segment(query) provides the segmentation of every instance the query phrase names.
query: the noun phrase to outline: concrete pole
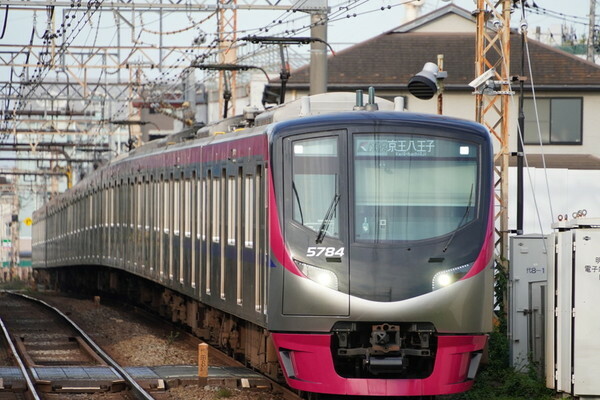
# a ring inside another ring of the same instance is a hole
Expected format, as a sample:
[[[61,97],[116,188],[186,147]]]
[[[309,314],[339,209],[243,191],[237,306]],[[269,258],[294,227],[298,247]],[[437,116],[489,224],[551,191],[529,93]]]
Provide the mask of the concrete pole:
[[[19,239],[19,220],[18,218],[20,205],[19,200],[18,187],[16,183],[16,177],[15,177],[13,201],[12,205],[11,224],[11,257],[10,280],[12,280],[18,275],[19,255],[20,248]]]
[[[594,45],[595,45],[594,41],[595,31],[595,20],[596,0],[590,0],[589,24],[588,36],[587,41],[587,60],[595,63],[595,50]]]
[[[320,39],[324,42],[311,42],[310,61],[310,95],[313,95],[327,92],[327,47],[325,43],[327,40],[327,12],[313,12],[311,15],[311,37]]]

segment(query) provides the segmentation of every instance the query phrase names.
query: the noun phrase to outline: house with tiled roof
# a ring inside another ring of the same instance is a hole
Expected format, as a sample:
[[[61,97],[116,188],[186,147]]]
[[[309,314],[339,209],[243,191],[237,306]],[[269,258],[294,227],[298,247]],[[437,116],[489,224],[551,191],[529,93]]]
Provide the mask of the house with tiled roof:
[[[403,95],[407,111],[437,113],[436,99],[421,100],[409,94],[407,86],[409,79],[423,68],[426,62],[436,63],[438,54],[444,55],[444,69],[449,75],[444,79],[443,114],[469,119],[475,119],[475,97],[469,84],[475,77],[475,20],[471,13],[455,5],[451,4],[390,31],[336,53],[328,58],[328,91],[353,91],[374,86],[379,97],[390,98]],[[528,38],[526,48],[525,74],[528,78],[525,84],[525,148],[530,166],[542,166],[541,154],[545,154],[546,166],[553,168],[584,169],[600,169],[600,107],[600,66],[553,47]],[[287,101],[308,94],[310,65],[294,71],[287,85]],[[511,75],[522,75],[520,66],[522,50],[520,34],[515,31],[511,33]],[[516,152],[518,104],[518,87],[517,83],[510,113],[511,139],[510,150]],[[266,89],[277,91],[278,82],[272,82]],[[543,147],[539,146],[540,136]]]

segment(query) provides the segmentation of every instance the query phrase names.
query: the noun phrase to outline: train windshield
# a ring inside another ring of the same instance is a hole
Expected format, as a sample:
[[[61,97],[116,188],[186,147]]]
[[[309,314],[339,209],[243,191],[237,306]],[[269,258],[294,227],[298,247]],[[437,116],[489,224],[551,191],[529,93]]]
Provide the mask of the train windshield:
[[[323,235],[339,237],[339,226],[338,215],[336,211],[339,198],[339,178],[338,141],[337,137],[322,137],[295,141],[293,145],[293,162],[292,195],[293,209],[292,218],[298,223],[316,232],[316,236],[321,242]]]
[[[379,243],[419,240],[442,236],[461,228],[476,217],[478,202],[478,181],[479,149],[477,144],[437,137],[400,134],[355,134],[353,142],[354,162],[354,234],[356,242]]]

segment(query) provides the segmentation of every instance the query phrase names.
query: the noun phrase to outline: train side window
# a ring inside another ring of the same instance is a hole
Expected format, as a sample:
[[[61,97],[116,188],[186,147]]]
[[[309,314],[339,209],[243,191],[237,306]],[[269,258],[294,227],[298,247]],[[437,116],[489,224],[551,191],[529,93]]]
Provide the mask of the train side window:
[[[114,191],[113,204],[113,216],[114,226],[118,228],[120,225],[120,204],[119,202],[121,198],[120,191],[120,186],[117,181],[116,183],[115,181]]]
[[[134,194],[135,186],[133,182],[127,181],[123,187],[126,199],[126,214],[125,219],[126,227],[133,228],[134,216],[135,216],[134,211]]]
[[[94,210],[95,202],[94,200],[95,194],[90,192],[88,195],[88,208],[89,214],[88,212],[87,219],[86,228],[91,228],[94,224]]]
[[[184,229],[186,237],[191,237],[191,228],[192,230],[191,224],[192,220],[191,207],[191,182],[188,178],[185,182],[183,201],[184,203]]]
[[[113,227],[114,225],[114,188],[112,185],[109,189],[108,199],[107,204],[108,208],[107,217],[107,226]]]
[[[105,187],[103,191],[103,202],[104,210],[103,220],[102,222],[104,227],[105,227],[109,226],[110,210],[109,200],[110,198],[110,188]]]
[[[220,220],[221,202],[220,195],[221,197],[220,181],[219,177],[213,177],[212,180],[212,240],[215,244],[220,242]]]
[[[137,226],[139,230],[145,228],[145,222],[143,216],[143,211],[146,207],[143,207],[145,197],[143,191],[145,188],[140,179],[137,184],[137,200],[135,205],[137,213]]]
[[[228,205],[227,210],[227,244],[234,246],[236,243],[236,225],[237,207],[236,203],[237,197],[236,188],[237,190],[236,180],[236,176],[230,176],[227,183],[228,187],[227,200]]]
[[[154,221],[154,227],[155,231],[160,233],[161,231],[160,225],[161,217],[162,206],[161,202],[162,198],[160,190],[161,188],[161,183],[160,178],[157,177],[157,181],[154,182],[154,210],[155,214]]]
[[[138,187],[136,182],[132,179],[129,184],[127,188],[129,211],[128,217],[129,227],[133,230],[137,230],[137,207],[138,209],[137,201],[137,197]]]
[[[146,231],[150,231],[151,221],[152,216],[151,211],[153,208],[152,200],[153,200],[151,189],[152,189],[152,183],[150,179],[145,182],[144,190],[144,194],[143,198],[145,202],[145,206],[143,211],[144,221],[144,227]]]
[[[200,227],[198,231],[202,240],[206,240],[207,212],[207,186],[206,179],[202,179],[200,191],[200,195],[199,206],[201,211],[199,214],[200,218],[198,220]]]
[[[174,261],[173,235],[174,227],[174,217],[177,211],[178,214],[178,206],[175,202],[175,195],[174,191],[175,183],[173,174],[171,174],[168,184],[168,191],[167,195],[169,200],[169,207],[167,207],[168,213],[168,225],[170,234],[167,239],[168,255],[169,279],[173,279]]]
[[[169,217],[171,208],[170,203],[170,198],[169,193],[170,195],[169,181],[163,180],[162,184],[163,200],[162,208],[163,212],[163,225],[162,225],[164,233],[168,234],[170,231]]]
[[[174,235],[179,236],[180,232],[180,220],[181,216],[180,214],[181,210],[180,205],[180,199],[181,181],[178,180],[173,182],[173,227]]]
[[[243,210],[244,216],[244,243],[245,247],[250,248],[254,248],[254,232],[253,228],[254,224],[254,200],[255,184],[254,177],[250,175],[245,176],[244,189],[244,206]]]

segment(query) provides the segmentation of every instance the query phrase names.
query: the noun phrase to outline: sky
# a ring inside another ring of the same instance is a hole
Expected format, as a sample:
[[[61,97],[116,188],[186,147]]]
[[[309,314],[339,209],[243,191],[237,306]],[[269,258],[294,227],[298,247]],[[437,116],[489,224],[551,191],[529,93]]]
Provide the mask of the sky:
[[[353,44],[367,40],[384,32],[391,30],[405,22],[405,4],[416,0],[328,0],[328,4],[331,9],[328,31],[328,42],[336,52]],[[238,10],[238,38],[245,35],[271,35],[282,34],[287,30],[294,31],[287,36],[310,36],[309,28],[301,29],[308,25],[310,20],[308,14],[277,11],[246,11]],[[528,11],[527,20],[531,32],[539,25],[544,33],[552,28],[556,32],[562,22],[573,26],[579,38],[587,33],[587,16],[589,12],[589,0],[534,0],[539,7],[548,10],[544,16]],[[164,30],[174,33],[181,29],[181,34],[164,35],[164,44],[168,47],[169,43],[182,44],[190,44],[196,35],[201,31],[207,34],[207,44],[215,37],[217,20],[213,17],[202,23],[197,23],[207,17],[208,13],[204,12],[191,11],[187,13],[166,13]],[[46,16],[42,13],[38,13],[34,20],[31,12],[19,12],[11,9],[5,31],[0,39],[1,44],[11,43],[24,46],[29,42],[32,26],[36,25],[34,44],[41,44],[41,36],[46,28]],[[86,27],[78,34],[75,43],[93,47],[97,45],[110,46],[117,43],[115,24],[116,18],[109,12],[95,13],[88,21]],[[130,34],[124,31],[120,40],[125,41],[134,37],[141,43],[148,42],[158,43],[157,35],[150,33],[158,30],[158,13],[144,13],[143,17],[138,16],[135,21],[137,29]],[[422,7],[422,15],[450,3],[444,0],[419,0],[424,3]],[[476,8],[476,0],[453,0],[454,4],[470,11]],[[266,5],[267,0],[239,0],[240,3]],[[10,68],[0,68],[0,77],[6,78]],[[520,13],[516,11],[516,17],[510,26],[519,26]],[[63,10],[58,12],[57,25],[61,23],[60,16],[65,14]],[[349,4],[349,10],[340,9],[340,4]],[[299,51],[308,52],[308,46],[299,46]],[[205,4],[215,4],[217,0],[203,0]],[[281,0],[280,4],[292,4],[293,0]],[[4,16],[4,9],[0,9],[0,23]],[[125,17],[129,17],[129,12],[121,11]],[[121,20],[120,25],[123,29],[127,25]],[[139,26],[143,26],[148,29],[142,32]],[[269,28],[268,34],[263,28]]]
[[[404,23],[405,13],[405,6],[396,5],[407,2],[406,0],[386,1],[376,1],[370,0],[350,13],[356,13],[357,17],[345,18],[329,23],[328,40],[339,48],[343,43],[362,41],[392,29]],[[589,0],[535,0],[540,13],[544,12],[540,8],[552,11],[542,16],[526,9],[526,18],[531,31],[537,26],[541,26],[543,32],[552,27],[556,28],[563,23],[571,25],[576,29],[579,36],[587,32],[588,27],[582,23],[587,21],[589,10]],[[425,0],[421,10],[424,14],[451,3],[443,0]],[[472,12],[476,7],[476,0],[453,0],[454,4]],[[510,24],[517,27],[520,19],[520,10],[518,17]],[[329,5],[338,4],[337,0],[329,0]],[[382,6],[387,9],[383,11],[379,10]],[[560,14],[565,15],[560,19]],[[597,13],[600,14],[600,6]],[[386,8],[392,6],[391,10]],[[580,18],[571,18],[575,16]]]

